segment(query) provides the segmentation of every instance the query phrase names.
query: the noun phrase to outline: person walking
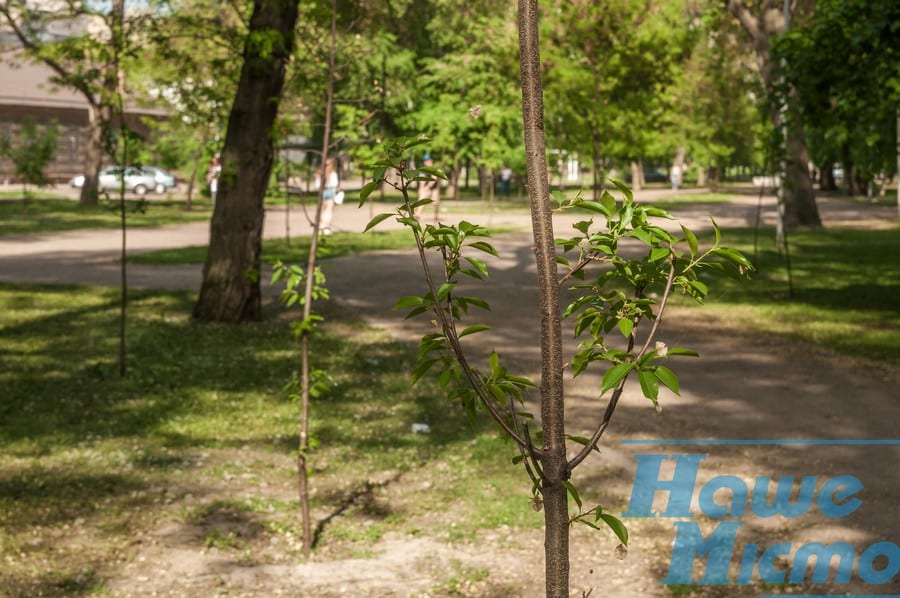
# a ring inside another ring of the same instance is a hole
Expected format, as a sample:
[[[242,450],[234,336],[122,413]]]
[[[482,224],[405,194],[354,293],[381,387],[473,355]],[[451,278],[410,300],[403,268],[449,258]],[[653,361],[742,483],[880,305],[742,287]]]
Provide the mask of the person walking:
[[[327,236],[332,234],[332,224],[335,201],[340,182],[336,166],[334,159],[327,159],[325,165],[324,183],[321,194],[322,207],[320,217],[319,228],[323,235]]]

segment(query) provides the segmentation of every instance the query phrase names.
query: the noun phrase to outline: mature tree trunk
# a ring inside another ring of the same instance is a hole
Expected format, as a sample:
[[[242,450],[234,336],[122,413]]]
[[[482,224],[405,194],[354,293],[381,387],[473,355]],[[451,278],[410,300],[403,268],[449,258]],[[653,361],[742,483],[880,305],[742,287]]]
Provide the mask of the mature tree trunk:
[[[104,122],[109,122],[99,113],[104,109],[109,110],[105,107],[90,105],[89,110],[88,138],[84,151],[84,181],[80,195],[79,204],[85,206],[93,206],[98,204],[99,188],[99,173],[102,167],[104,153],[104,143],[103,136]]]
[[[803,227],[821,228],[822,224],[819,216],[815,199],[815,194],[808,166],[810,160],[804,137],[803,127],[799,122],[793,123],[788,122],[787,127],[786,144],[785,177],[784,224],[787,230],[793,230]]]
[[[235,323],[260,319],[261,313],[260,278],[260,255],[264,213],[263,201],[274,158],[274,145],[271,134],[278,109],[284,81],[286,64],[292,54],[294,30],[298,12],[297,0],[254,0],[244,52],[244,61],[234,103],[229,117],[222,157],[222,171],[211,226],[210,244],[204,268],[202,284],[194,315],[199,320]],[[263,34],[270,43],[262,44],[253,41]]]
[[[815,201],[815,196],[807,164],[809,157],[804,138],[801,124],[788,122],[785,143],[785,164],[783,197],[784,209],[784,224],[789,229],[804,227],[818,228],[822,226]],[[771,92],[775,83],[772,65],[770,61],[770,38],[784,31],[785,24],[783,12],[773,9],[761,12],[768,13],[778,12],[782,20],[780,24],[773,21],[770,14],[754,15],[741,0],[724,0],[726,8],[735,16],[750,37],[756,56],[762,81],[766,90]],[[776,130],[785,125],[784,116],[777,106],[772,106],[772,119]]]
[[[833,191],[837,190],[837,187],[833,169],[834,165],[834,160],[828,159],[819,166],[820,175],[819,176],[819,184],[820,190]]]
[[[638,192],[642,190],[643,178],[643,174],[640,162],[636,161],[631,161],[630,166],[632,177],[632,189],[634,192]]]
[[[538,28],[537,0],[519,0],[519,41],[527,172],[537,267],[541,324],[542,368],[540,389],[543,442],[539,450],[543,473],[541,489],[545,514],[545,548],[546,596],[551,597],[567,597],[569,578],[569,529],[567,491],[563,483],[568,477],[565,440],[561,314],[559,302],[559,288],[547,173]]]

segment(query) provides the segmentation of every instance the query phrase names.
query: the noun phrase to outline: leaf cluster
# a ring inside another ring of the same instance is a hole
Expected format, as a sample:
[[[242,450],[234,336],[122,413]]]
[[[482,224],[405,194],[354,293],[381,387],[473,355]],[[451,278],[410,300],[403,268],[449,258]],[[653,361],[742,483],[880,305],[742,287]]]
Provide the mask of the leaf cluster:
[[[570,472],[596,447],[608,425],[629,375],[635,373],[644,395],[658,407],[660,383],[676,394],[680,391],[677,375],[661,361],[671,356],[697,355],[689,349],[671,348],[655,340],[662,312],[673,288],[701,302],[709,289],[698,277],[702,270],[741,276],[753,269],[749,261],[741,253],[721,245],[720,231],[713,221],[715,241],[711,247],[701,248],[697,236],[683,225],[678,236],[659,224],[674,219],[664,210],[636,203],[630,189],[613,180],[623,197],[618,200],[607,191],[597,201],[554,194],[560,210],[578,209],[595,215],[573,225],[576,235],[555,240],[562,253],[556,260],[569,270],[558,283],[562,286],[573,280],[570,289],[577,294],[563,315],[574,320],[574,336],[585,336],[571,362],[573,374],[580,375],[592,361],[607,365],[599,391],[600,397],[612,390],[604,415],[590,438],[567,437],[582,446],[581,452],[567,464]],[[544,480],[540,454],[536,451],[527,425],[531,415],[520,409],[533,382],[510,373],[493,350],[483,371],[470,363],[461,339],[489,329],[483,323],[458,329],[470,306],[489,309],[489,305],[480,298],[455,293],[460,275],[483,281],[489,276],[487,263],[479,255],[499,256],[493,246],[484,240],[490,233],[482,227],[471,223],[423,225],[413,215],[422,202],[413,200],[408,192],[412,183],[444,174],[432,168],[408,168],[413,149],[429,141],[426,136],[396,139],[383,145],[384,157],[373,165],[375,176],[360,193],[361,206],[379,185],[388,184],[400,191],[403,201],[393,212],[376,215],[366,227],[368,231],[392,216],[410,229],[416,240],[426,284],[425,293],[401,298],[394,308],[406,311],[406,318],[429,314],[438,331],[423,336],[412,376],[416,382],[437,365],[439,381],[451,401],[459,402],[472,418],[480,405],[518,446],[519,454],[513,462],[524,466],[533,483],[535,508],[542,503],[538,496]],[[627,545],[627,532],[620,521],[597,507],[582,514],[579,493],[570,482],[564,481],[580,512],[573,520],[596,526],[601,520]],[[432,272],[425,252],[436,253],[441,256],[442,276],[438,279]],[[650,327],[638,345],[638,328]],[[594,231],[595,217],[601,225]]]

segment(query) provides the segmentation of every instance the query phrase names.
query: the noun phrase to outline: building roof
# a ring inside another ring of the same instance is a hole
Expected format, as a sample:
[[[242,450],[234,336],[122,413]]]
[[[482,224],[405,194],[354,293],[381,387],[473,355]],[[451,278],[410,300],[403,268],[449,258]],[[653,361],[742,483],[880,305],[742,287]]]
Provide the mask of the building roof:
[[[5,53],[0,60],[0,105],[27,106],[53,108],[88,109],[88,103],[84,96],[70,88],[61,87],[50,82],[54,72],[46,65],[22,60],[21,55]]]
[[[87,99],[80,93],[71,88],[51,83],[55,73],[49,66],[39,62],[33,62],[16,52],[0,53],[0,107],[23,109],[31,108],[86,111],[90,108]],[[159,117],[163,117],[168,113],[165,109],[137,105],[133,102],[127,102],[126,113]]]

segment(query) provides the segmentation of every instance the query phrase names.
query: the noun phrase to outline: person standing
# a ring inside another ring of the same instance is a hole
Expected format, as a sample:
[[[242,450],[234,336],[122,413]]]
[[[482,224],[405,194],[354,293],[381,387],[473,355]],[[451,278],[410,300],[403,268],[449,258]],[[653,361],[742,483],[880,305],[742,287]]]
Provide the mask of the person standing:
[[[510,190],[513,173],[512,169],[505,163],[500,172],[500,192],[501,196],[508,198],[510,194]]]
[[[221,158],[221,154],[217,152],[213,157],[210,163],[207,174],[206,179],[209,185],[211,200],[214,207],[218,189],[218,181],[221,175],[222,167]]]
[[[429,199],[434,207],[434,220],[436,224],[439,219],[440,187],[439,179],[435,176],[431,175],[426,175],[428,180],[419,181],[418,188],[418,200]],[[423,166],[429,168],[433,168],[434,162],[430,154],[423,155]],[[415,213],[415,218],[421,221],[421,215],[426,203],[416,208]]]
[[[325,169],[324,184],[321,195],[322,207],[321,211],[319,228],[324,236],[332,235],[332,229],[331,229],[336,195],[339,187],[339,177],[334,159],[327,159],[325,165]]]
[[[680,164],[676,164],[672,166],[670,177],[672,185],[672,189],[677,191],[680,187],[682,174],[682,168]]]

